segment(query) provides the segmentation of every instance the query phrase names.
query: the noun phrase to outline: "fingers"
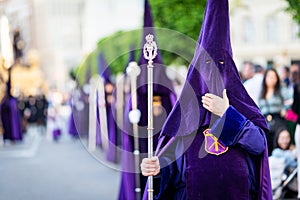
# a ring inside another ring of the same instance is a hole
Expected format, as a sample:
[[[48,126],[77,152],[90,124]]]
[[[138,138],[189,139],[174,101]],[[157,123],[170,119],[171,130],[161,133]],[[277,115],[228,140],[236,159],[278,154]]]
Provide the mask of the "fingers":
[[[152,157],[150,160],[153,162],[156,162],[158,159],[158,157],[154,156],[156,157]]]
[[[155,176],[156,174],[157,169],[153,168],[146,168],[141,166],[142,174],[145,176]]]
[[[203,104],[203,107],[209,111],[212,112],[212,108],[210,107],[208,106],[210,105]]]
[[[226,97],[227,97],[226,90],[225,88],[223,91],[223,98]]]
[[[214,95],[212,94],[207,93],[207,94],[204,95],[206,96],[202,96],[202,101],[203,107],[210,111],[212,111],[213,107],[214,99]]]
[[[214,114],[217,114],[217,111],[219,108],[220,101],[222,101],[222,97],[221,99],[220,97],[210,93],[206,93],[203,97],[202,95],[202,101],[203,107],[209,111]]]
[[[227,90],[225,88],[223,91],[223,99],[228,99],[227,94]]]
[[[206,93],[205,96],[205,97],[209,98],[213,99],[212,98],[216,96],[216,95],[210,93]]]
[[[202,97],[202,102],[206,104],[211,104],[213,101],[213,99],[209,97],[203,96]]]
[[[142,175],[145,176],[156,176],[158,173],[159,175],[160,169],[157,169],[149,170],[143,169],[142,171]]]
[[[157,175],[160,171],[160,167],[158,158],[156,157],[154,157],[150,159],[148,158],[144,158],[142,161],[141,165],[140,165],[142,173],[145,176],[153,176]]]

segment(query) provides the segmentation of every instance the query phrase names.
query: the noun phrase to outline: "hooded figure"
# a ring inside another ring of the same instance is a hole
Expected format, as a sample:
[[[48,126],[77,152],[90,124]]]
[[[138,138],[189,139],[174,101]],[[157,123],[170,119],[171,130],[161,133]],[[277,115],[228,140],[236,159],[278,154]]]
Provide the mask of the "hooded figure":
[[[72,109],[75,109],[72,104],[71,102],[71,113],[69,118],[68,131],[68,132],[72,137],[77,138],[78,138],[78,131],[75,124],[74,114],[74,110]]]
[[[18,109],[18,104],[17,99],[12,96],[10,92],[11,90],[11,76],[9,75],[9,78],[7,84],[6,96],[4,98],[1,104],[1,115],[2,123],[4,131],[3,138],[5,140],[17,141],[21,141],[22,139],[21,115]],[[9,70],[9,74],[11,73],[11,67]]]
[[[125,105],[124,118],[124,123],[122,135],[122,175],[119,196],[119,200],[132,200],[139,199],[135,191],[136,186],[137,187],[141,188],[141,195],[143,193],[147,179],[140,174],[140,184],[138,187],[135,180],[136,167],[139,168],[139,166],[135,166],[133,151],[134,151],[134,141],[132,128],[133,124],[129,121],[128,115],[132,108],[131,96]],[[167,77],[160,53],[158,49],[157,55],[153,62],[154,67],[153,72],[153,121],[154,131],[153,144],[155,149],[157,144],[159,135],[163,124],[171,110],[176,100],[176,96],[174,92],[171,80]],[[142,113],[138,124],[139,143],[140,159],[147,156],[148,141],[147,136],[148,133],[147,128],[148,99],[147,82],[147,66],[148,62],[143,55],[143,47],[146,42],[145,36],[149,34],[154,35],[154,41],[155,39],[155,32],[153,25],[152,17],[149,2],[145,0],[144,21],[144,26],[142,38],[142,42],[141,55],[138,64],[141,70],[141,72],[137,78],[137,108]]]
[[[238,200],[261,199],[267,200],[272,199],[272,193],[268,160],[267,144],[265,138],[268,128],[264,117],[243,86],[233,59],[230,39],[229,16],[228,0],[208,0],[206,8],[204,20],[193,59],[190,66],[184,87],[180,96],[164,125],[156,152],[157,158],[143,160],[141,167],[145,176],[154,175],[154,199],[189,199],[193,200],[222,199]],[[147,199],[146,191],[143,199]]]
[[[105,101],[106,111],[107,124],[108,138],[108,148],[106,151],[106,159],[111,162],[116,162],[117,160],[117,134],[116,123],[114,118],[115,108],[114,95],[113,97],[114,85],[110,79],[111,72],[102,53],[100,53],[98,57],[98,72],[100,76],[104,79]],[[100,131],[101,121],[99,118],[99,114],[97,114],[97,129],[96,140],[97,144],[101,144],[101,135]],[[97,113],[101,112],[100,111],[98,107],[102,105],[98,105],[97,108]]]
[[[78,95],[75,89],[73,94],[77,96],[72,96],[74,105],[72,105],[73,107],[73,115],[75,127],[77,130],[78,134],[80,138],[88,138],[88,134],[89,126],[88,128],[89,122],[89,95],[87,89],[91,76],[91,68],[90,61],[88,61],[88,62],[85,74],[85,78],[83,86],[78,86],[77,85],[79,94]]]
[[[75,99],[73,98],[75,97],[71,98],[70,99],[70,103],[71,111],[68,122],[68,133],[74,138],[78,138],[79,136],[79,135],[75,122],[75,118],[76,108],[74,104],[77,100],[77,98]],[[76,91],[75,88],[74,91]],[[74,79],[75,81],[75,78]],[[77,82],[76,83],[77,85]]]

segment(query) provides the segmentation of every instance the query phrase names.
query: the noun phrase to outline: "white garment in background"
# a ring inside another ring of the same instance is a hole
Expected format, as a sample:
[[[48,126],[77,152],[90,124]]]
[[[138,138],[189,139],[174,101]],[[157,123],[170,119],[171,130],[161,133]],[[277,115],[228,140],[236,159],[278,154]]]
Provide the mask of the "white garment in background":
[[[297,162],[297,164],[299,165],[297,166],[300,166],[300,125],[298,124],[297,124],[295,132],[295,144],[296,148]],[[296,179],[298,180],[298,191],[300,191],[300,178]],[[298,174],[300,174],[300,170],[299,167],[298,167]],[[300,198],[300,192],[298,192],[298,198]]]
[[[260,74],[256,74],[251,78],[244,82],[244,86],[249,95],[254,101],[258,106],[258,102],[261,91],[263,78],[264,76],[263,74],[259,73]]]

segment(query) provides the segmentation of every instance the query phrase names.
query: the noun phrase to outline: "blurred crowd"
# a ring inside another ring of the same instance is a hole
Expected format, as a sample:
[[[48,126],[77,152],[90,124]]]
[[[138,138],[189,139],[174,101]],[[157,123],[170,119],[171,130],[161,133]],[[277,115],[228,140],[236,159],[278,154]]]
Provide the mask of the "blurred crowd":
[[[298,64],[293,64],[290,66],[284,66],[278,69],[272,68],[266,68],[251,62],[245,62],[241,71],[241,78],[247,91],[253,100],[258,106],[265,117],[271,132],[267,135],[269,149],[268,150],[270,156],[274,148],[275,142],[274,140],[276,132],[279,128],[285,126],[288,130],[291,136],[291,143],[295,145],[294,137],[297,120],[298,111],[296,107],[295,97],[297,100],[297,95],[294,95],[294,91],[299,84],[300,77]],[[295,105],[293,106],[294,101]]]
[[[289,180],[294,180],[295,181],[289,185],[294,185],[289,188],[285,186],[287,189],[285,197],[294,197],[298,190],[295,178],[297,166],[297,162],[300,158],[299,143],[298,141],[300,140],[297,125],[300,121],[298,117],[300,113],[299,96],[300,82],[300,70],[298,64],[293,64],[290,66],[284,66],[278,69],[272,68],[265,68],[251,62],[245,62],[241,72],[241,77],[245,87],[249,94],[258,106],[265,117],[270,130],[266,136],[268,144],[268,149],[273,190],[275,199],[283,196],[283,186],[281,185],[288,176],[292,175]]]
[[[40,95],[36,96],[32,96],[21,98],[19,99],[18,104],[18,109],[19,109],[22,120],[22,128],[23,132],[26,132],[28,124],[35,124],[43,126],[46,126],[47,121],[47,117],[48,101],[45,96],[46,95]]]

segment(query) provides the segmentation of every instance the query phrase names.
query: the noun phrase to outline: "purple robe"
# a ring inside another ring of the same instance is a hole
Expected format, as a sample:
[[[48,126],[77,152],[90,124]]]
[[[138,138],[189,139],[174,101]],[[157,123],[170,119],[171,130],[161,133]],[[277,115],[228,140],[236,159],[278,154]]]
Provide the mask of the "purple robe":
[[[142,195],[146,184],[147,178],[142,176],[135,168],[133,151],[134,149],[134,141],[132,128],[132,124],[129,122],[128,115],[132,108],[130,93],[126,97],[126,102],[124,114],[124,119],[122,135],[122,174],[119,195],[119,200],[133,200],[138,198],[135,192],[136,184],[136,177],[135,173],[138,173],[140,179],[141,197]],[[148,102],[147,83],[147,65],[148,61],[143,57],[143,46],[146,42],[145,36],[150,33],[154,36],[154,40],[156,41],[151,12],[149,4],[147,0],[145,0],[144,21],[144,25],[142,41],[141,56],[138,64],[141,68],[141,72],[137,80],[137,106],[141,113],[141,117],[138,125],[139,143],[140,159],[147,157],[148,143],[147,134],[148,136],[147,125]],[[153,140],[154,150],[156,147],[161,129],[163,124],[171,110],[175,102],[176,98],[171,80],[166,76],[165,67],[162,63],[162,58],[158,49],[157,56],[153,61],[154,68],[153,71],[153,94],[158,98],[162,108],[161,113],[153,118],[154,134]]]
[[[124,92],[124,100],[125,104],[124,109],[124,119],[121,131],[121,141],[122,150],[121,161],[122,167],[121,180],[119,194],[119,198],[117,199],[124,199],[122,200],[131,199],[136,199],[136,194],[134,190],[136,186],[135,181],[136,183],[136,178],[134,173],[132,172],[135,172],[135,168],[134,163],[135,162],[133,153],[134,149],[133,143],[133,139],[132,135],[127,134],[127,133],[124,129],[124,127],[129,130],[128,126],[130,123],[127,118],[132,104],[130,104],[126,102],[130,102],[131,95],[125,91]],[[129,78],[126,73],[127,66],[128,66],[130,62],[134,62],[135,61],[133,48],[131,48],[131,49],[128,61],[124,70],[125,81],[128,81]]]
[[[263,130],[255,125],[236,110],[234,107],[230,106],[224,115],[213,124],[210,132],[215,135],[219,135],[219,139],[229,150],[219,155],[208,153],[206,149],[209,144],[204,141],[206,136],[202,133],[209,127],[201,127],[195,132],[186,136],[180,137],[168,138],[171,136],[163,136],[160,141],[166,149],[157,152],[162,167],[160,177],[154,178],[155,182],[155,199],[256,199],[259,195],[259,199],[272,199],[272,193],[270,193],[269,176],[269,172],[267,164],[267,155],[265,135]],[[146,192],[144,198],[147,199]],[[256,198],[251,197],[256,195]],[[261,180],[266,179],[267,181]]]
[[[76,128],[74,116],[75,115],[74,112],[75,107],[73,107],[72,103],[70,103],[71,111],[71,113],[69,119],[68,132],[72,137],[77,138],[79,137],[77,127]]]
[[[78,129],[77,128],[80,137],[83,138],[88,138],[89,122],[89,108],[88,95],[81,91],[81,96],[79,100],[83,103],[84,106],[82,110],[80,110],[76,111],[73,115],[74,115],[75,124]]]
[[[77,129],[75,125],[74,115],[73,112],[73,107],[70,115],[69,122],[68,131],[71,136],[76,138],[77,136],[78,138],[78,133]]]
[[[268,130],[265,120],[259,109],[248,94],[242,84],[232,57],[230,38],[228,4],[228,0],[208,0],[204,20],[193,59],[190,66],[185,84],[181,94],[162,129],[162,134],[156,154],[159,158],[161,167],[161,174],[154,178],[155,199],[190,199],[194,200],[219,199],[246,199],[272,199],[272,194],[268,161],[265,134]],[[203,107],[201,99],[206,93],[211,93],[221,97],[223,89],[226,89],[230,105],[225,114],[220,118],[212,114]],[[146,192],[143,199],[148,199]]]
[[[115,105],[113,104],[108,104],[107,102],[106,110],[107,114],[108,126],[108,134],[109,132],[108,139],[109,139],[108,148],[106,154],[106,159],[111,162],[117,162],[117,133],[116,124],[114,116],[115,110]]]
[[[82,138],[86,139],[88,138],[88,134],[89,126],[88,128],[89,122],[89,98],[88,94],[86,94],[82,87],[78,88],[79,92],[80,90],[80,95],[78,99],[76,99],[76,101],[80,101],[83,105],[83,109],[82,107],[81,110],[77,110],[75,106],[74,104],[72,109],[74,118],[74,122],[78,132],[79,137]],[[89,83],[89,81],[91,77],[91,65],[88,63],[86,71],[84,85],[90,84]]]
[[[5,140],[7,139],[13,141],[19,141],[23,138],[22,134],[21,117],[20,112],[18,109],[18,103],[17,99],[13,97],[10,93],[11,87],[11,67],[9,70],[9,78],[7,84],[6,95],[2,101],[0,109],[1,113],[1,115],[2,125],[4,130],[3,139]]]
[[[15,141],[22,140],[22,135],[21,118],[20,113],[17,106],[18,104],[17,99],[11,96],[9,97],[5,97],[1,105],[1,115],[2,123],[4,131],[3,138],[4,140],[8,140]]]
[[[117,162],[117,131],[116,124],[114,116],[115,110],[115,101],[111,103],[107,100],[110,95],[113,96],[113,92],[109,94],[106,90],[105,92],[106,112],[107,121],[108,141],[108,148],[105,153],[106,153],[106,159],[111,162]],[[114,86],[110,79],[110,74],[111,74],[108,66],[102,53],[100,53],[98,57],[98,72],[100,76],[104,79],[104,86],[107,84],[112,84],[110,85]],[[96,143],[101,145],[101,134],[100,130],[101,122],[99,118],[99,104],[97,107],[97,124]]]

